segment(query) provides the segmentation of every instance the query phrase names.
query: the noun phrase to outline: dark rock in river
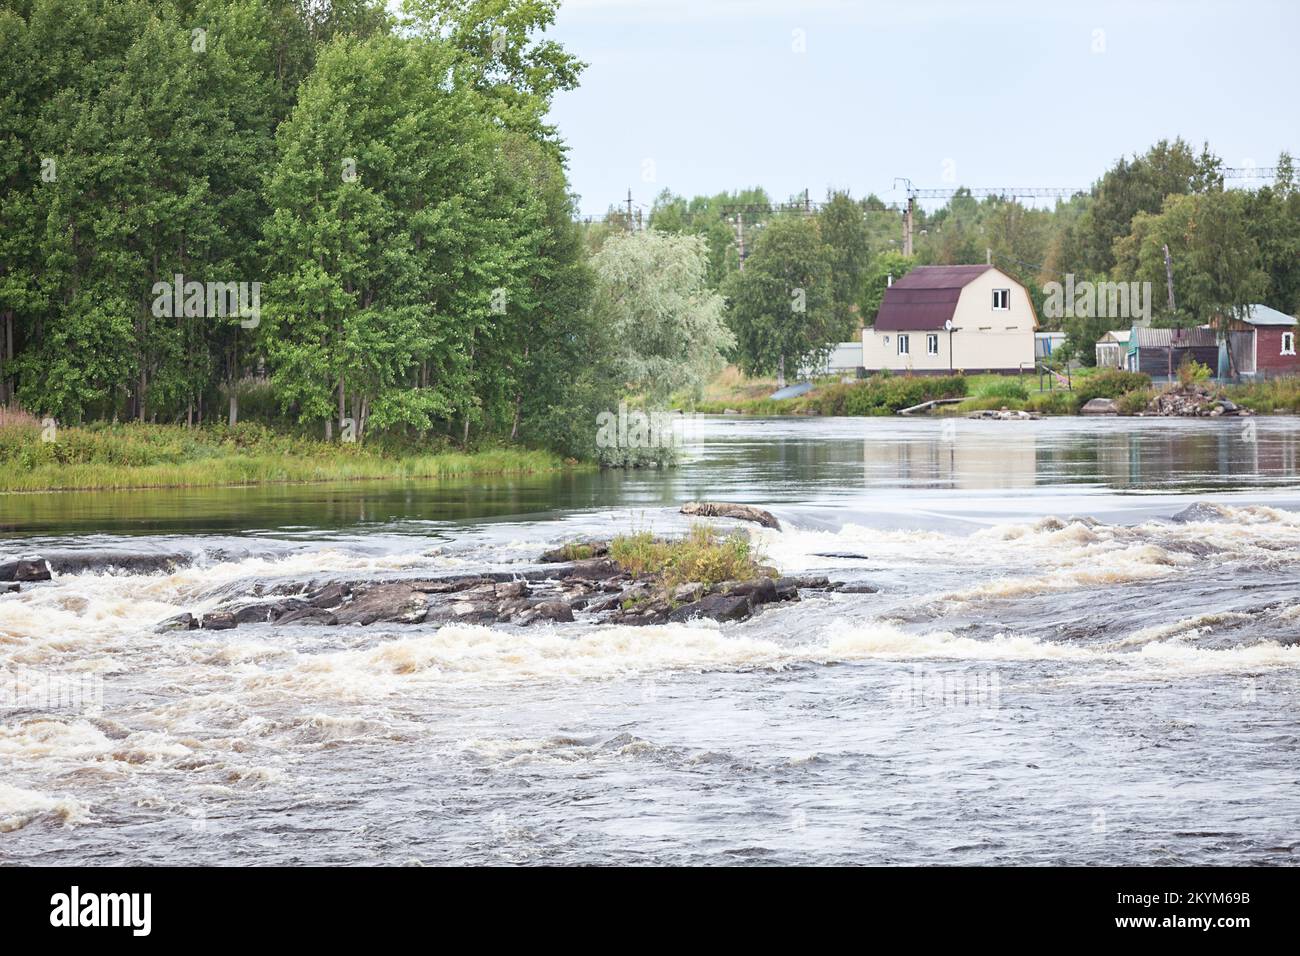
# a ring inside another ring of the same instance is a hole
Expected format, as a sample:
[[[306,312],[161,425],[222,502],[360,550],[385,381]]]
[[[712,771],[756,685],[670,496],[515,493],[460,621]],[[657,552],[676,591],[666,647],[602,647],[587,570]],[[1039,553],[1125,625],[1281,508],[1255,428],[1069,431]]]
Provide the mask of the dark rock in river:
[[[1177,523],[1216,521],[1222,521],[1226,519],[1227,515],[1222,507],[1206,502],[1197,502],[1170,517],[1170,520]]]
[[[690,604],[684,605],[672,611],[666,619],[671,622],[683,622],[697,618],[707,618],[720,621],[739,621],[748,618],[753,613],[753,605],[749,595],[712,594]]]
[[[409,624],[423,621],[429,610],[429,600],[426,594],[402,583],[393,583],[374,586],[358,592],[351,602],[339,609],[336,616],[339,624],[369,625],[376,622]]]
[[[558,579],[578,578],[587,581],[597,581],[606,580],[624,574],[620,565],[608,558],[595,558],[574,562],[565,568],[560,569],[555,573]]]
[[[187,612],[177,616],[167,619],[162,622],[157,626],[157,630],[161,632],[170,631],[192,630],[197,629],[199,625],[193,614]]]
[[[231,613],[236,625],[255,623],[265,623],[271,620],[275,606],[270,604],[251,604],[236,608]]]
[[[237,623],[232,613],[225,611],[210,611],[203,615],[200,624],[201,628],[211,630],[222,630],[235,628]]]
[[[831,590],[840,586],[831,582],[826,575],[794,575],[780,578],[775,582],[779,591],[782,587],[792,587],[802,590]]]
[[[878,587],[863,583],[850,583],[841,585],[838,589],[842,593],[850,593],[871,594],[878,593]]]
[[[531,623],[535,620],[543,620],[555,622],[572,622],[574,618],[571,607],[562,600],[546,600],[533,605],[521,618],[520,623]]]
[[[725,582],[716,589],[717,593],[732,596],[748,596],[754,606],[779,601],[778,591],[774,579],[764,577],[748,581],[738,582]]]
[[[539,559],[542,563],[563,563],[607,556],[609,550],[609,542],[601,540],[583,540],[573,542],[544,552]]]
[[[749,505],[720,502],[689,502],[681,506],[680,513],[705,517],[722,517],[754,522],[768,528],[779,530],[780,526],[778,519],[768,511]]]
[[[307,598],[306,603],[315,608],[334,608],[341,604],[351,595],[352,589],[350,585],[334,582]]]
[[[298,624],[302,625],[313,624],[331,626],[339,624],[337,616],[328,609],[305,605],[294,609],[275,619],[275,624]]]
[[[35,557],[28,559],[22,559],[0,564],[0,581],[33,582],[51,580],[51,568],[44,558]]]

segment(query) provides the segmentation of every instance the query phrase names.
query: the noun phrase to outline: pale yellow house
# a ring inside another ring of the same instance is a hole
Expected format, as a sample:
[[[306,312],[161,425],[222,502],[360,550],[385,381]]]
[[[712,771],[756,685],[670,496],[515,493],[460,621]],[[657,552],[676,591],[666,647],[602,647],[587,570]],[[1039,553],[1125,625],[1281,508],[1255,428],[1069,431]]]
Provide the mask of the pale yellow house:
[[[884,370],[922,374],[1013,372],[1034,369],[1037,317],[1028,291],[1014,279],[991,264],[957,266],[918,266],[887,289],[873,327],[863,329],[863,367],[869,372]]]

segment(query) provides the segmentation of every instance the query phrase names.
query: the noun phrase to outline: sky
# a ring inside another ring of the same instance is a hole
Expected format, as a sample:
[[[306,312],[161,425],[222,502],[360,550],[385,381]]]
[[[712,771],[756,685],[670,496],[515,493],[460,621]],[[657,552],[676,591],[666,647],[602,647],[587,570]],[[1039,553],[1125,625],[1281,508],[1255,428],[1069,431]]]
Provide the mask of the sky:
[[[908,177],[917,188],[1025,186],[1087,187],[1120,157],[1143,151],[1162,138],[1181,136],[1198,147],[1206,140],[1227,166],[1272,166],[1283,148],[1300,156],[1300,3],[1296,0],[1060,2],[1053,0],[862,2],[842,0],[566,0],[549,35],[589,64],[578,89],[557,96],[552,115],[568,145],[570,177],[582,212],[597,215],[627,196],[647,208],[663,188],[687,196],[762,185],[778,201],[808,189],[814,202],[834,187],[897,201],[894,177]]]

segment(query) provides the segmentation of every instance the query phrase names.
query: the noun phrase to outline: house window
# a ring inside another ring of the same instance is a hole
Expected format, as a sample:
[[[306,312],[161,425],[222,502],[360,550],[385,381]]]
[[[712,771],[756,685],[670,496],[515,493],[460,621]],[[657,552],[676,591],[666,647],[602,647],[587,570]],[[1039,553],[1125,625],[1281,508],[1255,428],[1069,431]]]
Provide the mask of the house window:
[[[996,289],[992,291],[993,300],[992,305],[993,310],[1009,310],[1009,303],[1010,289]]]
[[[932,355],[939,355],[939,338],[938,334],[932,333],[927,335],[927,354]]]
[[[900,334],[897,338],[897,349],[899,355],[909,354],[909,336],[905,334]]]
[[[1283,332],[1281,338],[1281,354],[1286,355],[1296,355],[1295,342],[1295,332]]]

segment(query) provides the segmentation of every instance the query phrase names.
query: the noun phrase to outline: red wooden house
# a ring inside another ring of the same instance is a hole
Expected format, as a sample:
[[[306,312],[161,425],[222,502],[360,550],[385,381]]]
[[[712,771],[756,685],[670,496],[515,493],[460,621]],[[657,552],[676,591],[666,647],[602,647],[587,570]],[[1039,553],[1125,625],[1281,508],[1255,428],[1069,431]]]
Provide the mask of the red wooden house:
[[[1232,378],[1267,378],[1300,373],[1300,359],[1297,355],[1297,318],[1260,304],[1251,305],[1244,319],[1216,317],[1215,325],[1222,334],[1226,355],[1226,362],[1221,362],[1221,372]]]

